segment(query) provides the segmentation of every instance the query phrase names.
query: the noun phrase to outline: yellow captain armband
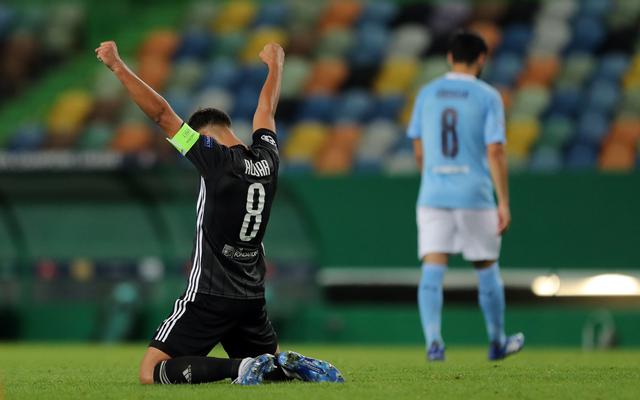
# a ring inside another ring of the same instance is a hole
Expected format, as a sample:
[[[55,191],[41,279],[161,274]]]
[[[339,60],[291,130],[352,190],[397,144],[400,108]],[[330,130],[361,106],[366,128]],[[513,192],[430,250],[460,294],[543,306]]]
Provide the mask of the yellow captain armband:
[[[171,138],[166,139],[184,156],[198,140],[200,135],[199,133],[192,129],[188,124],[184,123],[178,132]]]

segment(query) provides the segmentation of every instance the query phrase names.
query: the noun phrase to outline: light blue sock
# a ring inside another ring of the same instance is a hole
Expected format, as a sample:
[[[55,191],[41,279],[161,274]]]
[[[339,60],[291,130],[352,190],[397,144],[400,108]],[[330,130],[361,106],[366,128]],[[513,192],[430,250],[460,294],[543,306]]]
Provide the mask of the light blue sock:
[[[498,262],[487,268],[477,270],[479,303],[484,315],[488,337],[490,342],[497,342],[504,346],[506,338],[504,328],[504,322],[505,300],[503,283],[500,274]]]
[[[443,303],[443,282],[446,269],[446,265],[431,264],[425,263],[422,267],[422,275],[418,290],[418,302],[421,321],[426,342],[427,348],[434,342],[443,343],[441,335],[441,315]]]

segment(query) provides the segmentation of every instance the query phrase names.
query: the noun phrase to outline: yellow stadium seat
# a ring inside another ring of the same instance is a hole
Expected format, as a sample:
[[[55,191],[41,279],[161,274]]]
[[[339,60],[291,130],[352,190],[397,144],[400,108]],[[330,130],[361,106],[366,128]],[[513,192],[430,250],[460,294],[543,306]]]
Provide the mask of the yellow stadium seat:
[[[284,153],[287,160],[292,161],[313,162],[318,153],[328,136],[326,126],[320,123],[314,122],[302,122],[293,128],[290,138],[287,140]]]
[[[253,20],[257,10],[256,6],[252,1],[237,0],[229,1],[214,20],[212,27],[214,32],[222,34],[243,30]]]
[[[92,110],[94,101],[91,95],[87,91],[81,90],[69,90],[60,95],[54,104],[48,116],[47,125],[50,134],[54,136],[61,135],[75,135],[89,115]]]
[[[523,158],[528,157],[532,146],[534,145],[538,138],[540,129],[538,121],[532,118],[513,118],[507,122],[507,137],[508,141],[507,150],[508,154],[517,158]]]
[[[386,62],[377,78],[374,86],[375,90],[378,94],[399,94],[406,93],[410,88],[414,78],[418,71],[418,62],[413,59],[391,59]]]
[[[249,39],[241,55],[242,60],[245,62],[259,62],[259,53],[266,44],[273,42],[279,43],[281,46],[286,47],[288,40],[286,32],[280,29],[270,28],[265,28],[255,31]]]

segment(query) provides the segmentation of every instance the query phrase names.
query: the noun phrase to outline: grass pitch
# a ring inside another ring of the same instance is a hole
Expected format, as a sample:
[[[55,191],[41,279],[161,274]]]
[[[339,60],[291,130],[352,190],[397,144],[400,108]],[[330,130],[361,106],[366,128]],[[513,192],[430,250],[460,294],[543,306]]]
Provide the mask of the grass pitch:
[[[501,362],[487,362],[485,348],[451,348],[447,350],[447,362],[426,364],[422,347],[286,346],[304,353],[332,361],[345,374],[346,384],[308,384],[299,382],[271,384],[254,387],[233,386],[226,382],[188,386],[142,386],[137,383],[137,367],[145,345],[108,346],[44,344],[40,345],[0,344],[0,400],[25,399],[171,399],[207,399],[246,398],[286,400],[337,399],[480,399],[484,398],[527,399],[637,399],[640,394],[640,350],[584,353],[579,350],[526,348],[520,354]]]

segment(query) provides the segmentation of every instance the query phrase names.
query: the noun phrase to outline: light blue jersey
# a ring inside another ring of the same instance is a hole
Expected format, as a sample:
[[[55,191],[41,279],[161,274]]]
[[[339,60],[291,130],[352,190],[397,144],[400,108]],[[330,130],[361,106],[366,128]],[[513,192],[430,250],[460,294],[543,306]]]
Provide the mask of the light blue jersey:
[[[495,208],[493,186],[487,161],[486,148],[489,143],[505,143],[504,110],[500,95],[494,88],[470,75],[455,73],[450,73],[429,83],[421,89],[416,100],[408,132],[409,138],[422,140],[423,154],[422,180],[417,205],[439,208],[453,208],[480,209]]]

